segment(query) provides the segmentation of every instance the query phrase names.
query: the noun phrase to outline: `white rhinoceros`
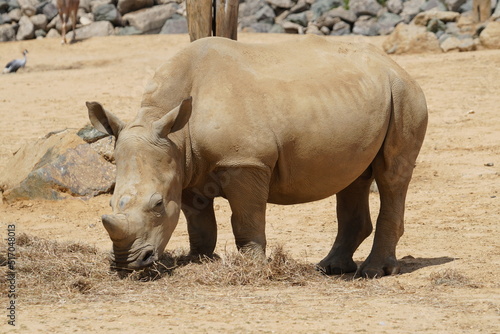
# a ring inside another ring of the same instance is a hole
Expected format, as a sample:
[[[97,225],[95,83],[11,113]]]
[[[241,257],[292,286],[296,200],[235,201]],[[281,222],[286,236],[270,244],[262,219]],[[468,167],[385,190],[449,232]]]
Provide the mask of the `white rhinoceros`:
[[[266,254],[265,213],[267,203],[292,204],[315,201],[337,194],[338,234],[330,252],[318,265],[329,275],[356,271],[357,267],[352,258],[354,251],[373,230],[369,212],[369,188],[374,178],[377,182],[381,204],[371,253],[358,270],[358,275],[372,277],[398,273],[399,267],[395,253],[396,245],[403,232],[403,219],[406,193],[427,126],[427,106],[422,90],[410,76],[387,56],[373,46],[338,42],[315,36],[306,36],[295,40],[274,44],[245,44],[222,38],[205,38],[192,43],[160,68],[146,87],[140,110],[132,122],[125,124],[95,101],[87,103],[91,122],[99,130],[117,137],[115,152],[117,172],[115,189],[111,202],[114,214],[102,216],[102,221],[113,242],[112,260],[118,268],[138,269],[152,264],[163,252],[177,224],[182,209],[187,219],[191,253],[211,256],[216,245],[217,229],[213,205],[214,198],[220,196],[228,199],[232,212],[231,221],[237,248]]]

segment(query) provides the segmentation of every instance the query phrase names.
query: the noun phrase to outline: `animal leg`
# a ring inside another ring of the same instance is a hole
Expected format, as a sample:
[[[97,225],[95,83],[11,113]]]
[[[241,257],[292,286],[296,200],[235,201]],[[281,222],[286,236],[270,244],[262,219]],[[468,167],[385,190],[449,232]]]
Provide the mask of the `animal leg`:
[[[66,28],[67,30],[66,24],[66,20],[62,17],[61,16],[62,24],[62,42],[60,43],[65,44],[67,44],[66,35]]]
[[[187,220],[187,224],[190,244],[190,255],[201,255],[212,256],[216,245],[217,237],[217,228],[213,205],[213,198],[208,198],[190,191],[184,191],[182,197],[182,209]]]
[[[376,225],[374,241],[371,252],[359,269],[358,274],[363,277],[380,277],[399,273],[400,268],[395,253],[397,244],[404,231],[404,210],[406,194],[411,177],[414,163],[396,156],[390,167],[384,166],[385,164],[382,158],[378,157],[374,163],[375,178],[377,183],[380,195],[380,210]]]
[[[258,168],[238,168],[236,172],[229,170],[224,173],[225,177],[225,182],[220,182],[225,196],[229,202],[232,212],[231,223],[237,247],[240,251],[260,257],[264,257],[266,244],[265,227],[265,215],[268,195],[269,191],[270,171]]]
[[[365,277],[380,277],[384,275],[397,274],[400,269],[396,256],[396,246],[404,231],[404,221],[405,199],[414,168],[416,159],[420,150],[425,135],[427,124],[427,109],[425,99],[418,87],[410,87],[406,90],[402,90],[402,86],[395,85],[393,96],[394,105],[388,130],[383,146],[372,163],[373,172],[380,194],[380,210],[377,220],[373,246],[370,254],[358,270],[358,275]]]
[[[76,27],[77,15],[77,11],[75,10],[71,12],[72,28],[73,33],[72,38],[72,42],[74,42],[76,38]]]
[[[337,194],[337,205],[338,233],[332,248],[327,256],[318,264],[319,268],[328,275],[337,275],[350,272],[355,272],[358,267],[352,258],[353,254],[358,247],[371,233],[373,228],[370,216],[369,205],[369,196],[370,186],[373,180],[372,171],[369,167],[362,175],[346,188]]]

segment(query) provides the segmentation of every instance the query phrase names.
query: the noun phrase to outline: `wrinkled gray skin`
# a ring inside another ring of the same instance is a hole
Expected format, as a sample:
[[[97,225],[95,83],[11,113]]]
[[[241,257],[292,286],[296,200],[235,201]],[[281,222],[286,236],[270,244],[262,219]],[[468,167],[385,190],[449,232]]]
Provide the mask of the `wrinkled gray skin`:
[[[328,275],[358,271],[361,276],[376,277],[399,272],[395,251],[397,242],[403,233],[405,198],[417,156],[424,138],[427,122],[426,102],[421,89],[409,75],[384,54],[371,46],[335,42],[315,36],[306,36],[296,40],[272,45],[251,45],[220,38],[205,38],[192,43],[160,68],[147,86],[139,112],[131,123],[125,124],[95,101],[87,104],[91,122],[99,130],[117,136],[115,155],[117,167],[116,187],[111,202],[114,214],[101,217],[113,243],[113,258],[118,268],[139,269],[152,264],[162,253],[177,224],[181,208],[187,219],[191,254],[212,255],[216,246],[217,230],[212,200],[220,195],[228,199],[232,212],[231,221],[237,247],[242,251],[252,251],[264,256],[266,247],[265,224],[266,203],[293,204],[318,200],[337,194],[338,233],[330,253],[318,264]],[[379,188],[381,205],[371,254],[358,269],[352,258],[354,251],[372,231],[368,202],[370,184],[375,179]]]

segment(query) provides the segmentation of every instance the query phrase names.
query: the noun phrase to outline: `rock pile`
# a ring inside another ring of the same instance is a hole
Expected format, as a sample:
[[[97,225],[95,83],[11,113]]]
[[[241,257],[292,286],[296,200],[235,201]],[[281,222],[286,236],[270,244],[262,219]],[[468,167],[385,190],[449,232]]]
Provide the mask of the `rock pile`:
[[[80,0],[76,33],[77,39],[84,39],[95,36],[145,34],[168,33],[187,33],[187,21],[185,17],[185,4],[180,0]],[[58,13],[55,0],[0,0],[0,41],[24,40],[36,38],[53,37],[60,37],[62,25]],[[67,37],[72,37],[70,32]]]
[[[89,198],[104,193],[110,193],[114,187],[116,168],[113,162],[114,138],[99,132],[89,125],[77,131],[67,130],[51,133],[33,143],[29,143],[16,152],[0,175],[0,203],[33,198],[55,200],[70,197]]]
[[[445,51],[454,50],[473,50],[479,45],[496,48],[500,46],[493,40],[498,31],[495,24],[491,27],[486,24],[477,26],[474,21],[472,7],[473,0],[241,0],[239,12],[239,30],[245,32],[296,33],[310,33],[324,35],[339,35],[356,34],[369,36],[394,34],[398,36],[405,34],[424,38],[429,44],[428,48]],[[187,33],[187,24],[184,0],[81,0],[78,15],[79,21],[76,33],[78,40],[95,36],[166,33],[164,34]],[[61,29],[61,24],[54,0],[0,0],[0,41],[6,41],[59,36]],[[500,22],[500,4],[495,0],[491,0],[493,14],[489,22]],[[403,42],[406,47],[388,46],[388,51],[398,53],[408,49],[411,42]],[[440,48],[435,48],[437,40]],[[485,37],[479,37],[485,31]]]
[[[492,8],[496,7],[490,20],[482,24],[477,25],[472,8],[473,0],[252,0],[240,3],[240,16],[239,20],[240,30],[249,32],[298,33],[310,33],[322,35],[343,35],[354,34],[370,36],[392,34],[383,47],[389,53],[418,52],[467,51],[476,49],[480,45],[491,48],[500,48],[497,37],[500,33],[497,27],[500,22],[500,1],[492,0]]]

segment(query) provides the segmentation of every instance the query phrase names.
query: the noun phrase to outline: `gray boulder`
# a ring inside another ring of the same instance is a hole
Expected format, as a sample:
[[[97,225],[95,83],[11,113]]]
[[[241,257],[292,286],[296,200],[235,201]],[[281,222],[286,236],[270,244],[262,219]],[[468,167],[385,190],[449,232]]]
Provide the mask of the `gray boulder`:
[[[304,12],[301,13],[291,14],[287,16],[285,20],[288,21],[299,24],[304,27],[307,27],[308,23],[308,19],[306,13]]]
[[[339,17],[323,16],[321,20],[317,22],[319,26],[332,30],[335,25],[336,24],[340,22],[346,22]]]
[[[88,124],[81,129],[75,134],[82,139],[87,143],[91,144],[96,142],[108,136],[108,135],[101,132],[96,129],[95,129],[92,125]]]
[[[6,2],[8,3],[9,7],[9,9],[7,10],[12,11],[14,9],[19,9],[21,8],[19,2],[16,0],[7,0]]]
[[[116,27],[114,33],[115,35],[122,36],[135,35],[139,35],[143,33],[135,28],[136,27],[131,26],[127,26],[125,27]]]
[[[473,0],[466,0],[464,4],[461,5],[458,11],[458,12],[462,13],[470,11],[473,9]]]
[[[87,13],[91,12],[91,1],[95,1],[93,0],[80,0],[79,7],[79,8],[84,9]]]
[[[456,22],[447,22],[446,24],[446,28],[445,30],[447,34],[452,35],[458,35],[462,32],[461,31]]]
[[[47,33],[46,31],[42,29],[37,29],[39,30],[35,30],[35,38],[37,39],[41,39],[46,37]]]
[[[421,8],[421,10],[426,11],[433,9],[436,10],[444,11],[448,10],[446,6],[440,1],[442,0],[427,0]]]
[[[317,22],[320,22],[324,20],[326,21],[331,18],[337,17],[348,23],[354,23],[357,19],[357,17],[353,10],[347,10],[342,7],[338,7],[336,8],[331,10],[324,14],[320,20]]]
[[[159,32],[167,20],[173,16],[176,12],[179,6],[175,3],[170,3],[172,4],[161,5],[129,13],[123,16],[123,21],[124,23],[134,27],[143,33],[155,33]]]
[[[113,150],[113,143],[109,137],[103,138],[101,145],[93,144],[95,148],[76,135],[75,132],[66,130],[58,133],[52,133],[34,143],[27,144],[18,151],[7,164],[0,181],[4,201],[11,202],[17,200],[37,198],[41,199],[56,200],[71,197],[87,198],[112,191],[116,168],[104,156],[102,152],[108,152]]]
[[[22,12],[21,9],[17,8],[12,10],[11,10],[8,14],[12,21],[18,22],[22,16]]]
[[[0,25],[6,24],[10,24],[12,21],[11,17],[6,13],[2,13],[4,14],[0,14]]]
[[[139,10],[144,8],[151,7],[155,4],[155,0],[118,0],[117,7],[118,10],[122,15],[131,12]]]
[[[309,9],[310,5],[306,0],[298,0],[296,4],[290,9],[290,13],[296,13],[305,11]]]
[[[375,0],[350,0],[349,4],[349,8],[358,16],[364,15],[375,16],[379,13],[378,12],[382,9],[382,6]]]
[[[58,16],[58,10],[55,4],[51,2],[49,2],[44,6],[42,10],[42,14],[43,14],[47,17],[48,21],[51,21],[57,14]]]
[[[444,2],[448,10],[453,11],[459,11],[460,7],[466,3],[466,0],[444,0]]]
[[[475,49],[475,45],[473,39],[469,37],[469,38],[460,39],[454,36],[450,36],[442,41],[440,44],[441,49],[445,52],[456,51],[471,51]]]
[[[385,12],[378,17],[377,20],[379,27],[379,34],[382,35],[387,35],[391,33],[394,29],[396,25],[403,21],[402,17],[396,14],[388,12]]]
[[[257,23],[255,16],[251,15],[253,16],[247,16],[239,19],[239,28],[244,32],[249,32],[251,31],[246,28],[248,28],[254,24]]]
[[[343,5],[343,0],[317,0],[311,5],[310,9],[312,13],[312,19],[315,20],[320,17],[325,13],[330,10],[334,8],[339,7]]]
[[[19,22],[19,27],[16,35],[16,39],[19,40],[24,40],[33,39],[34,35],[34,26],[29,17],[25,16],[22,16]]]
[[[264,7],[269,7],[273,13],[274,16],[274,12],[270,6],[263,0],[255,0],[248,2],[244,2],[239,5],[239,19],[240,19],[254,15],[260,10]]]
[[[330,35],[337,36],[343,35],[347,35],[351,33],[351,28],[349,24],[343,21],[340,21],[334,25],[330,33]]]
[[[254,14],[254,16],[257,22],[259,22],[273,24],[276,16],[274,12],[270,6],[266,5],[263,6],[263,7]]]
[[[266,0],[267,3],[276,8],[283,8],[288,9],[292,8],[295,4],[292,0]]]
[[[36,30],[45,30],[47,26],[48,22],[48,20],[46,16],[42,14],[38,14],[31,17],[30,18],[31,22],[33,23],[35,31]]]
[[[0,42],[14,41],[16,34],[14,28],[9,24],[2,24],[4,25],[0,25]]]
[[[375,36],[379,34],[380,27],[377,21],[377,18],[367,15],[361,15],[355,23],[352,32],[355,34],[363,35],[368,36]]]
[[[46,38],[59,38],[57,39],[61,38],[61,36],[59,32],[58,32],[56,28],[51,28],[47,33]]]
[[[283,28],[279,25],[274,25],[269,23],[263,22],[255,22],[248,25],[244,28],[243,27],[243,32],[258,33],[284,33],[284,32]],[[275,29],[274,31],[272,30]]]
[[[112,4],[102,4],[102,5],[94,7],[92,13],[94,16],[94,20],[97,21],[108,21],[112,23],[116,26],[121,26],[122,24],[122,18],[120,13],[116,7]]]
[[[388,0],[386,4],[387,7],[389,11],[395,14],[400,14],[403,8],[403,1],[401,0]]]
[[[30,17],[36,14],[36,8],[30,4],[25,4],[27,5],[22,5],[21,8],[23,15]]]
[[[160,34],[184,34],[188,33],[188,28],[187,19],[184,17],[180,15],[176,14],[174,14],[171,18],[166,21],[160,32]]]
[[[284,21],[282,24],[282,26],[286,33],[297,34],[304,34],[304,27],[296,23],[295,23],[288,21]]]
[[[323,26],[320,29],[320,30],[323,34],[324,35],[330,35],[331,31],[331,29],[327,27]]]
[[[274,24],[268,32],[271,33],[285,33],[285,29],[280,25],[278,24]]]
[[[87,39],[93,37],[99,37],[113,35],[114,31],[113,25],[108,21],[97,21],[99,22],[94,22],[88,25],[78,28],[77,28],[75,32],[72,31],[67,34],[67,39],[71,40],[73,38],[73,34],[76,34],[76,40],[82,40]]]
[[[409,23],[421,10],[421,7],[425,4],[425,0],[409,0],[403,3],[403,9],[400,15],[403,19],[405,23]]]
[[[306,29],[305,33],[307,34],[322,35],[324,35],[323,34],[319,28],[315,25],[313,24],[309,24]]]

